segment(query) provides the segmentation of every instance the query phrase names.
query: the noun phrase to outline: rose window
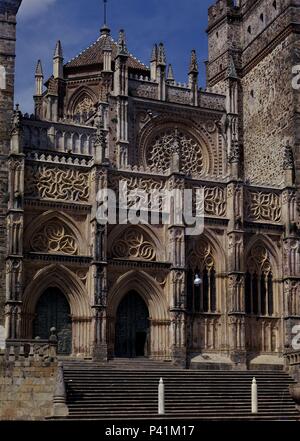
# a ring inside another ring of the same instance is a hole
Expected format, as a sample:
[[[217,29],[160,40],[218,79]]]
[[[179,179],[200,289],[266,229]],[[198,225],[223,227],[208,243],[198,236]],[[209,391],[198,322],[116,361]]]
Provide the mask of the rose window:
[[[180,159],[180,165],[181,171],[191,175],[197,174],[198,175],[203,173],[204,164],[203,153],[202,149],[198,142],[191,136],[178,130],[168,130],[163,133],[155,137],[154,139],[148,148],[146,154],[147,166],[161,168],[164,172],[170,167],[172,155],[176,152]]]

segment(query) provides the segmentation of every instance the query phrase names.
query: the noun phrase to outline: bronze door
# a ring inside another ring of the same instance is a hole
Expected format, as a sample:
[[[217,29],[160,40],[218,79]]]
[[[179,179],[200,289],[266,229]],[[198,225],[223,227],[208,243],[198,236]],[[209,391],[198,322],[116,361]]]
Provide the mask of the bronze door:
[[[120,303],[117,312],[116,323],[115,346],[115,356],[123,358],[132,358],[147,355],[148,333],[149,323],[148,319],[149,315],[148,308],[140,295],[135,292],[129,292]]]
[[[58,339],[58,353],[67,355],[71,353],[72,343],[72,330],[70,310],[69,304],[66,298],[58,288],[48,288],[42,295],[37,303],[35,319],[33,325],[33,337],[39,337],[42,339],[49,339],[50,331],[51,327],[55,327]]]

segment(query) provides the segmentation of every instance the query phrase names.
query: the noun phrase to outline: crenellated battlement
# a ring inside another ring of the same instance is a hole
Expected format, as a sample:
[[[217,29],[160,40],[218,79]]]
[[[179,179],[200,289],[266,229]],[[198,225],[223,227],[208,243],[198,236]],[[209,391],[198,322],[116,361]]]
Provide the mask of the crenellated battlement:
[[[219,21],[226,16],[238,16],[240,13],[240,8],[238,5],[239,1],[229,0],[217,0],[215,4],[211,6],[208,10],[208,29],[209,29],[213,26]]]

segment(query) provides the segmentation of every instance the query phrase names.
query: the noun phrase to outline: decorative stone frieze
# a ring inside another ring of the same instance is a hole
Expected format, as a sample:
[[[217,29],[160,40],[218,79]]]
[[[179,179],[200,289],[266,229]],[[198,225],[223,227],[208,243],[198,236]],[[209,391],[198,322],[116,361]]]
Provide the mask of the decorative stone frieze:
[[[30,197],[46,199],[52,199],[64,201],[81,202],[88,202],[90,192],[89,185],[89,174],[72,168],[65,169],[42,166],[34,166],[32,167],[27,167],[25,174],[26,185],[25,196]]]
[[[246,215],[249,220],[258,221],[281,222],[282,205],[280,195],[276,193],[271,193],[251,191],[246,191]]]

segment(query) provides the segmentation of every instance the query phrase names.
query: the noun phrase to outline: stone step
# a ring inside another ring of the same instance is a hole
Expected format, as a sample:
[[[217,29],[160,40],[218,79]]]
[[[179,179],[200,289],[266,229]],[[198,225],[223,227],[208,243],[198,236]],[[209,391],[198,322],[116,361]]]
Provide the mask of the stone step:
[[[155,412],[157,409],[157,402],[152,405],[139,405],[135,403],[124,405],[122,406],[117,403],[110,403],[109,407],[107,406],[100,406],[96,403],[85,403],[84,410],[86,411],[90,410],[103,411],[118,411],[118,412],[131,410],[135,412],[141,409],[145,409],[149,410],[151,409]],[[226,406],[222,405],[217,406],[213,405],[204,407],[196,406],[189,405],[189,411],[195,410],[199,413],[214,411],[216,412],[223,411],[239,413],[244,410],[249,412],[251,409],[251,404],[249,403],[248,405],[239,403],[235,406],[231,405]],[[286,404],[284,407],[282,405],[274,406],[259,406],[259,410],[272,413],[277,410],[286,412],[289,411],[295,412],[295,407]],[[168,412],[172,410],[177,411],[185,411],[186,406],[174,405],[170,405],[166,405],[166,411]],[[77,409],[82,410],[83,408],[81,404],[77,405],[73,404],[68,406],[71,410]]]
[[[142,388],[145,390],[151,390],[155,389],[158,385],[158,380],[152,383],[145,384],[141,382],[137,384],[128,382],[126,384],[117,382],[105,383],[102,384],[97,382],[96,386],[91,383],[86,383],[83,381],[67,380],[66,382],[69,387],[83,387],[87,388],[100,390],[104,389],[108,390],[112,387],[118,387],[123,390],[128,389],[130,385],[130,390],[134,390],[137,391]],[[213,384],[207,384],[197,385],[189,383],[177,384],[171,385],[166,379],[164,382],[166,388],[171,391],[174,390],[186,390],[187,387],[192,388],[194,391],[197,390],[201,391],[206,390],[210,391],[212,387],[215,391],[218,387],[218,389],[227,391],[231,390],[234,383],[226,385],[222,384],[221,385]],[[264,390],[269,391],[287,389],[290,383],[285,383],[281,385],[269,385],[262,383],[257,383],[259,388],[260,385]],[[247,391],[251,386],[251,382],[246,384],[239,384],[239,391],[242,390]]]
[[[203,412],[196,410],[190,409],[187,414],[186,409],[180,409],[176,411],[172,410],[166,411],[165,415],[167,416],[172,415],[185,416],[187,415],[196,417],[209,418],[217,416],[223,416],[236,417],[244,415],[252,415],[249,409],[242,410],[228,409],[227,413],[226,411],[221,412],[214,409],[208,410],[207,412]],[[117,420],[125,416],[129,417],[130,416],[134,419],[139,416],[144,415],[157,415],[157,411],[154,409],[141,408],[141,409],[128,409],[117,410]],[[84,411],[81,409],[74,411],[70,410],[70,415],[80,415],[84,416],[89,417],[93,415],[95,416],[104,417],[109,415],[114,416],[116,415],[116,410],[99,410],[88,409]],[[277,416],[282,418],[291,417],[291,416],[299,421],[299,413],[296,413],[291,410],[291,411],[279,409],[280,410],[267,410],[265,409],[259,413],[259,415],[273,417]]]
[[[166,403],[176,403],[176,405],[183,404],[188,404],[207,405],[211,403],[216,405],[227,405],[228,402],[233,403],[244,403],[248,405],[251,401],[251,397],[245,398],[236,398],[228,397],[221,399],[218,397],[212,397],[211,399],[195,398],[194,397],[190,399],[176,399],[176,401],[169,399],[165,400]],[[84,404],[90,403],[107,404],[106,397],[103,397],[102,399],[95,397],[89,397],[75,396],[71,395],[68,401],[72,404],[77,402],[81,403],[81,399],[84,399]],[[120,404],[130,404],[130,402],[139,403],[155,403],[158,401],[154,397],[150,398],[142,398],[144,397],[136,398],[136,397],[129,402],[128,400],[119,398],[114,399],[110,399],[109,403],[111,404],[115,403]],[[258,402],[261,405],[275,405],[290,404],[294,406],[287,397],[285,400],[279,401],[275,399],[259,399]]]
[[[194,381],[196,380],[201,381],[208,380],[219,381],[223,382],[232,380],[245,381],[252,381],[254,376],[257,380],[276,381],[288,380],[286,377],[276,377],[257,375],[224,377],[202,376],[201,375],[195,376],[185,375],[187,376],[180,375],[176,375],[172,376],[165,372],[157,372],[152,374],[148,373],[141,372],[140,374],[136,373],[133,375],[126,375],[126,379],[132,380],[149,379],[155,379],[162,376],[169,379],[174,381],[179,379],[189,381]],[[76,372],[65,370],[65,375],[81,378],[89,378],[93,379],[96,377],[104,379],[120,379],[124,378],[124,371],[120,373],[114,375],[113,373],[107,374],[104,372],[89,372],[91,371]]]
[[[111,369],[90,363],[78,362],[64,363],[64,375],[67,387],[67,403],[69,407],[71,419],[105,419],[109,418],[152,419],[157,419],[158,397],[158,384],[160,377],[164,379],[165,389],[166,418],[191,416],[198,419],[221,420],[239,419],[295,420],[299,418],[300,414],[296,409],[293,401],[289,394],[289,385],[294,382],[284,371],[212,371],[202,370],[192,371],[158,366],[158,364],[140,361],[135,364],[131,362],[117,361],[114,366],[119,365],[117,369]],[[251,386],[253,377],[257,379],[258,391],[258,408],[260,414],[254,417],[251,413]],[[145,370],[136,367],[138,363]]]

